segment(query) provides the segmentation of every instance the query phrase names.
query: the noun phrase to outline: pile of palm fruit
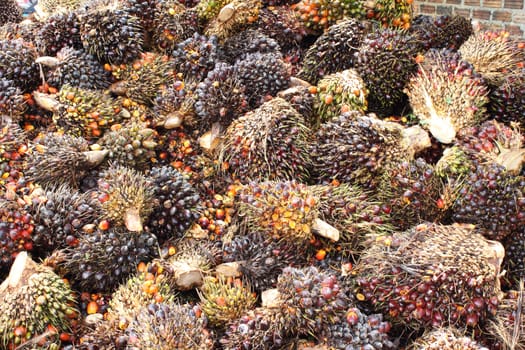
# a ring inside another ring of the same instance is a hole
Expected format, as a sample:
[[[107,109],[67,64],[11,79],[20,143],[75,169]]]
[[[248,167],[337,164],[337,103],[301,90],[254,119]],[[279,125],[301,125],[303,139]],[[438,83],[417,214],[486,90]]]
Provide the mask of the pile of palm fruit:
[[[410,0],[39,0],[34,13],[26,19],[14,0],[0,2],[0,342],[0,349],[234,349],[520,349],[525,347],[525,176],[522,126],[525,122],[525,42],[502,31],[473,30],[470,20],[459,16],[414,16]]]

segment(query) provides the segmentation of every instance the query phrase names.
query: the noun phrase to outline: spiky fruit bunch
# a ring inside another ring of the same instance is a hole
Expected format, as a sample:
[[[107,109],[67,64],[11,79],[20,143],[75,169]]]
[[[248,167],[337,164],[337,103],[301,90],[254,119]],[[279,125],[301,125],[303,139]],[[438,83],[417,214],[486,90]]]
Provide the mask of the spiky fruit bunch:
[[[159,135],[154,129],[148,128],[146,123],[136,120],[132,120],[124,124],[114,124],[109,131],[105,132],[103,137],[96,142],[107,154],[106,161],[114,165],[116,164],[141,171],[147,169],[151,166],[151,160],[156,157],[155,148],[158,144],[159,139]]]
[[[156,17],[155,18],[156,12],[155,14],[156,7],[160,1],[156,0],[123,0],[123,8],[126,8],[128,13],[133,16],[139,18],[141,27],[149,31],[153,30]]]
[[[22,130],[18,124],[14,123],[8,118],[4,116],[0,116],[0,122],[2,123],[0,127],[0,195],[3,196],[6,194],[7,186],[12,186],[15,190],[20,184],[23,188],[24,184],[19,180],[22,175],[22,171],[24,167],[23,160],[29,149],[28,144],[28,135]]]
[[[229,226],[235,213],[234,203],[236,193],[236,189],[228,189],[226,193],[223,194],[219,193],[211,194],[207,193],[207,197],[209,197],[202,201],[205,208],[200,218],[199,218],[196,226],[197,232],[201,230],[208,235],[209,238],[213,240],[218,238],[227,232]],[[231,187],[236,187],[232,185]]]
[[[28,257],[27,253],[21,252],[17,257],[8,277],[0,286],[0,291],[3,297],[0,303],[0,344],[7,349],[13,347],[19,346],[34,337],[45,334],[50,337],[57,347],[60,342],[55,335],[63,332],[67,332],[71,329],[72,321],[77,312],[72,290],[67,283],[49,268],[36,263]],[[51,327],[55,332],[48,332]]]
[[[518,290],[512,290],[505,294],[501,301],[494,319],[490,322],[488,330],[489,334],[489,339],[494,341],[494,348],[510,349],[514,348],[519,349],[524,342],[525,328],[525,321],[523,317],[523,309],[525,305],[524,298],[523,284],[521,282]]]
[[[89,53],[98,58],[100,62],[115,64],[129,63],[136,59],[143,50],[144,30],[140,23],[140,19],[132,15],[127,10],[99,7],[95,6],[93,10],[88,11],[79,16],[80,22],[80,33],[83,46]]]
[[[280,53],[280,45],[275,39],[271,38],[258,29],[247,29],[239,32],[225,40],[221,47],[221,58],[232,64],[239,58],[247,54],[258,52],[261,53]]]
[[[8,80],[0,77],[0,115],[10,117],[11,120],[15,121],[19,121],[22,117],[26,109],[26,100],[23,94],[21,89],[16,85],[17,83],[12,80]]]
[[[277,96],[282,98],[290,103],[292,107],[304,117],[307,122],[307,125],[311,127],[315,127],[319,120],[319,119],[315,112],[316,94],[311,92],[315,91],[314,87],[306,85],[296,85],[298,86],[293,86],[285,90],[279,92]]]
[[[383,320],[383,314],[375,314],[367,315],[362,312],[356,307],[350,307],[341,319],[327,327],[322,334],[321,340],[332,349],[392,349],[396,348],[395,344],[391,341],[388,335],[391,326],[389,322]]]
[[[44,21],[48,18],[55,13],[64,13],[78,10],[82,5],[83,0],[43,0],[38,2],[34,9],[35,9],[35,16],[39,21]]]
[[[129,112],[123,109],[121,104],[106,93],[100,90],[90,90],[73,87],[69,85],[64,85],[55,97],[40,93],[35,92],[34,96],[37,103],[42,107],[53,112],[53,122],[56,126],[57,130],[75,136],[82,136],[89,140],[99,138],[110,126],[119,122],[125,117],[129,117]]]
[[[105,218],[109,219],[113,226],[119,226],[124,225],[131,231],[142,231],[144,222],[155,208],[152,206],[155,190],[152,186],[152,179],[135,170],[131,169],[119,165],[115,165],[104,171],[98,183],[99,199],[102,204]]]
[[[321,122],[325,122],[330,120],[349,110],[365,112],[367,108],[367,98],[368,92],[363,80],[354,69],[349,69],[340,72],[328,75],[321,79],[317,85],[317,100],[315,106],[315,110],[319,117]]]
[[[425,58],[424,64],[419,66],[419,71],[410,80],[405,90],[414,113],[419,119],[421,124],[426,127],[439,142],[447,144],[452,142],[460,129],[477,124],[487,117],[485,113],[485,105],[488,101],[488,89],[481,78],[472,71],[471,66],[456,55],[451,55],[444,51],[429,51]]]
[[[200,19],[201,20],[207,22],[213,18],[217,17],[217,16],[223,7],[228,4],[232,0],[201,0],[195,8]]]
[[[444,150],[442,155],[435,165],[434,168],[435,173],[441,178],[449,183],[453,183],[463,176],[466,176],[475,169],[475,163],[473,163],[471,157],[466,150],[459,146],[455,146],[449,147]]]
[[[480,232],[490,239],[502,240],[523,226],[525,218],[525,199],[524,190],[525,180],[522,176],[506,170],[503,166],[495,163],[490,163],[485,165],[481,165],[461,182],[457,198],[452,206],[452,219],[457,222],[475,224]]]
[[[0,27],[7,23],[12,22],[20,22],[22,19],[22,15],[21,10],[18,6],[15,0],[5,0],[0,5]]]
[[[48,18],[46,20],[35,34],[35,42],[40,51],[47,55],[54,56],[62,49],[66,47],[79,50],[83,47],[80,35],[80,23],[76,12],[71,11],[64,13],[58,13],[54,14]]]
[[[260,292],[276,286],[277,278],[285,267],[290,266],[300,266],[306,263],[307,257],[307,244],[300,241],[296,242],[292,240],[281,241],[276,237],[270,237],[264,232],[256,231],[243,235],[236,236],[230,241],[223,241],[223,261],[227,264],[224,266],[232,266],[235,271],[240,273],[243,277],[247,279],[256,292]]]
[[[188,181],[186,177],[178,170],[170,166],[165,166],[161,167],[154,167],[149,174],[153,181],[154,196],[151,205],[157,208],[149,217],[146,225],[158,238],[161,241],[175,237],[179,238],[183,236],[186,230],[198,219],[203,208],[200,205],[200,197],[198,193]]]
[[[256,21],[262,4],[261,0],[252,0],[246,1],[236,0],[232,0],[219,11],[218,15],[207,24],[204,31],[207,36],[215,35],[222,42],[233,35],[244,30]]]
[[[182,5],[180,1],[173,0],[167,1],[159,1],[156,6],[155,13],[155,20],[153,28],[152,41],[155,48],[160,52],[165,54],[169,54],[175,49],[177,44],[192,37],[195,32],[202,32],[202,24],[199,19],[196,9],[187,9]]]
[[[181,305],[173,303],[163,303],[159,304],[150,304],[138,313],[136,317],[127,329],[131,339],[128,343],[127,348],[134,350],[152,348],[164,350],[179,349],[183,350],[200,349],[207,349],[211,350],[213,347],[213,341],[210,332],[206,329],[207,321],[199,306],[192,306],[188,304]]]
[[[57,52],[56,57],[45,56],[37,58],[37,62],[45,66],[48,71],[46,75],[47,83],[52,86],[59,89],[64,85],[69,85],[77,88],[86,89],[103,89],[108,88],[112,80],[111,73],[105,69],[95,57],[86,52],[82,49],[77,50],[69,47],[64,47]]]
[[[206,315],[211,325],[218,326],[223,326],[241,316],[249,310],[253,308],[256,300],[249,284],[239,279],[235,278],[213,277],[209,276],[204,279],[204,283],[198,291],[201,299],[200,305],[203,311]]]
[[[469,158],[469,161],[462,163],[464,168],[469,168],[469,162],[473,165],[483,164],[487,162],[494,162],[502,166],[507,170],[516,173],[521,172],[524,152],[522,146],[525,140],[519,129],[517,129],[513,123],[509,126],[494,120],[489,120],[477,126],[462,129],[458,134],[456,144]]]
[[[21,39],[27,42],[35,42],[35,33],[38,31],[42,24],[36,21],[23,21],[21,22],[9,22],[3,25],[0,25],[0,40],[6,40]]]
[[[348,18],[355,18],[359,19],[365,17],[364,3],[352,0],[345,0],[336,2],[325,0],[302,0],[297,3],[290,6],[295,11],[297,16],[304,24],[307,28],[316,33],[321,33],[339,21]]]
[[[391,217],[391,221],[399,228],[405,230],[423,221],[428,221],[441,222],[447,215],[449,207],[452,205],[454,198],[445,198],[445,185],[438,174],[435,171],[433,166],[429,164],[421,158],[411,161],[404,161],[396,164],[392,164],[383,174],[378,190],[378,197],[390,211]]]
[[[78,245],[78,240],[84,233],[84,231],[97,224],[98,220],[102,213],[100,205],[97,199],[89,193],[82,193],[75,190],[68,186],[63,184],[58,187],[46,190],[40,197],[38,201],[34,201],[27,211],[32,215],[34,222],[34,228],[32,236],[36,250],[46,255],[56,249]]]
[[[0,272],[6,272],[14,260],[17,254],[22,251],[33,251],[33,239],[32,235],[34,230],[34,224],[32,216],[23,207],[18,201],[5,199],[2,195],[0,199]]]
[[[218,123],[224,128],[228,127],[232,121],[248,111],[248,98],[246,95],[246,87],[240,77],[235,67],[225,63],[219,62],[214,67],[200,83],[196,86],[195,93],[196,99],[194,107],[199,120],[196,126],[203,132],[209,131],[214,123]]]
[[[281,349],[286,346],[288,342],[292,343],[290,332],[290,323],[288,315],[278,308],[264,308],[260,307],[249,311],[228,325],[224,336],[219,340],[222,347],[228,350],[240,349],[259,350],[274,350]]]
[[[237,204],[237,212],[246,223],[251,230],[265,232],[267,236],[298,243],[303,242],[308,242],[313,235],[312,228],[317,217],[316,207],[318,204],[318,200],[306,185],[292,181],[286,182],[251,182],[239,190],[239,196]]]
[[[224,143],[221,147],[221,158],[225,163],[222,168],[235,177],[244,181],[250,179],[273,180],[307,180],[309,176],[310,158],[307,148],[307,141],[311,135],[311,131],[305,124],[304,118],[287,102],[281,98],[275,98],[263,104],[258,108],[233,121],[226,131],[224,138]]]
[[[299,19],[295,15],[294,11],[288,6],[280,6],[278,7],[263,7],[259,12],[258,18],[255,27],[264,34],[277,41],[280,46],[283,53],[294,60],[298,60],[301,54],[300,43],[306,35],[306,29]]]
[[[420,14],[413,18],[409,31],[417,36],[422,42],[425,49],[429,49],[433,48],[437,49],[446,48],[457,50],[473,33],[473,28],[470,19],[457,15],[451,16],[447,15],[435,16],[424,15]]]
[[[4,79],[13,81],[17,87],[21,89],[24,92],[32,92],[39,84],[39,75],[38,67],[34,60],[37,58],[37,52],[34,47],[20,39],[15,40],[0,40],[0,76]]]
[[[287,88],[290,83],[290,67],[282,58],[280,54],[269,53],[263,54],[257,52],[248,54],[237,60],[234,66],[237,75],[241,82],[246,88],[245,92],[248,97],[250,105],[255,108],[261,105],[270,96],[275,96],[278,92]]]
[[[81,137],[77,137],[66,134],[52,133],[48,133],[39,138],[34,141],[33,150],[28,154],[24,174],[30,179],[45,187],[54,185],[67,184],[74,188],[78,187],[81,180],[91,168],[92,169],[99,165],[107,154],[107,151],[91,151],[87,141]]]
[[[329,182],[334,179],[340,182],[356,183],[372,187],[377,185],[378,176],[383,172],[387,164],[402,159],[407,160],[412,159],[416,153],[430,145],[430,140],[426,132],[417,127],[405,128],[396,123],[381,120],[373,116],[363,116],[360,112],[350,111],[322,125],[315,135],[315,142],[311,143],[310,153],[312,157],[314,166],[314,175],[319,182]]]
[[[503,263],[503,268],[507,271],[503,279],[506,285],[517,290],[520,280],[525,280],[525,231],[521,227],[520,229],[510,234],[503,241],[506,254]]]
[[[447,225],[424,223],[406,231],[377,239],[363,255],[354,270],[356,275],[356,299],[369,302],[375,311],[388,315],[393,324],[403,324],[414,328],[437,327],[448,325],[478,327],[496,312],[500,290],[499,281],[500,265],[504,255],[504,248],[499,242],[486,240],[473,226]]]
[[[339,242],[348,250],[353,253],[361,251],[365,242],[370,236],[383,234],[391,232],[392,228],[390,224],[390,209],[381,205],[381,202],[374,198],[370,192],[364,191],[357,186],[347,183],[340,184],[320,185],[310,186],[309,188],[319,200],[319,205],[317,208],[320,218],[336,228],[340,231],[340,238]]]
[[[75,247],[69,247],[51,256],[51,260],[56,262],[58,269],[63,269],[74,284],[84,291],[97,292],[111,292],[133,272],[140,261],[148,261],[157,256],[157,240],[153,234],[128,231],[125,227],[114,227],[107,230],[98,228],[93,232],[81,236],[78,243]]]
[[[461,46],[459,50],[462,59],[472,64],[476,72],[480,74],[484,78],[486,82],[492,86],[499,86],[507,76],[518,68],[518,64],[522,59],[520,53],[515,49],[514,44],[504,33],[479,32],[469,37]]]
[[[409,29],[412,21],[413,8],[411,0],[394,1],[390,0],[379,0],[374,2],[373,10],[368,11],[367,18],[372,18],[380,23],[382,27],[387,27],[405,29]]]
[[[219,48],[218,41],[216,36],[211,36],[209,37],[195,32],[192,37],[185,40],[177,44],[176,48],[172,51],[173,62],[176,72],[182,74],[183,79],[194,79],[199,81],[206,77],[207,73],[214,68],[219,56]]]
[[[124,68],[115,66],[112,69],[112,74],[119,81],[111,87],[112,92],[120,95],[124,95],[137,102],[147,105],[152,105],[155,98],[160,90],[172,84],[175,78],[173,63],[167,56],[149,52],[141,54],[139,59],[135,60],[132,64],[126,65]]]
[[[283,301],[283,305],[289,309],[289,313],[290,321],[292,325],[291,329],[296,331],[300,334],[309,334],[315,336],[319,336],[328,327],[336,321],[343,319],[349,303],[349,299],[341,287],[340,282],[335,274],[319,270],[315,267],[311,266],[310,267],[300,268],[289,267],[285,268],[278,279],[277,286],[279,293],[279,298]]]
[[[408,349],[413,350],[488,350],[488,349],[469,337],[465,335],[459,330],[452,327],[445,327],[427,332],[410,344]]]
[[[509,75],[505,78],[499,87],[492,89],[489,95],[488,112],[496,119],[505,122],[517,122],[521,127],[525,126],[525,120],[522,111],[522,107],[525,103],[525,70],[521,70],[520,72]]]
[[[195,93],[194,93],[197,83],[194,81],[188,80],[190,81],[175,80],[175,82],[159,92],[153,103],[153,121],[156,126],[162,126],[166,129],[172,129],[177,128],[184,124],[193,126],[195,119],[195,110],[194,106],[195,102]]]
[[[364,39],[355,56],[354,67],[363,79],[369,91],[368,102],[368,110],[383,116],[389,116],[398,104],[402,102],[404,97],[403,90],[409,77],[418,70],[415,58],[421,50],[420,44],[416,37],[405,31],[387,28],[383,28],[367,35]],[[387,70],[385,62],[389,62]]]

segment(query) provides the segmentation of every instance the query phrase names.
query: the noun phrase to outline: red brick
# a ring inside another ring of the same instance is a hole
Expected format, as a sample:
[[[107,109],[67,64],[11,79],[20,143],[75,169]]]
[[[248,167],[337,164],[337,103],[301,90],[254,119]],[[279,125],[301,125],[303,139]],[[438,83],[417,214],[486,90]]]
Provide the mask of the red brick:
[[[516,25],[505,25],[505,30],[509,32],[512,36],[523,36],[524,34],[523,30],[518,26]]]
[[[512,22],[514,23],[525,24],[525,13],[514,13],[514,15],[512,17]]]
[[[432,5],[421,4],[419,7],[419,9],[420,13],[425,14],[434,15],[436,12],[436,6]]]
[[[446,0],[447,5],[448,4],[461,5],[461,0]]]
[[[483,0],[483,5],[484,7],[495,8],[502,8],[503,6],[503,0]]]
[[[454,14],[460,16],[467,18],[470,18],[471,16],[471,10],[469,9],[465,9],[455,8],[454,10]]]
[[[426,0],[427,3],[442,3],[445,1],[443,0]]]
[[[490,20],[491,16],[491,12],[486,10],[484,10],[474,9],[472,14],[473,18],[483,20]]]
[[[481,4],[480,0],[464,0],[464,5],[471,6],[478,6],[478,8]]]
[[[492,16],[492,20],[495,21],[510,22],[512,19],[512,13],[508,11],[499,11],[495,10],[497,11],[493,11]]]
[[[436,11],[438,15],[452,15],[452,7],[450,6],[437,6],[437,10]]]
[[[480,30],[499,31],[503,30],[504,26],[501,24],[495,24],[492,22],[483,22],[485,23],[480,23]]]
[[[524,0],[503,0],[505,1],[504,6],[505,8],[516,9],[523,9],[524,7]]]

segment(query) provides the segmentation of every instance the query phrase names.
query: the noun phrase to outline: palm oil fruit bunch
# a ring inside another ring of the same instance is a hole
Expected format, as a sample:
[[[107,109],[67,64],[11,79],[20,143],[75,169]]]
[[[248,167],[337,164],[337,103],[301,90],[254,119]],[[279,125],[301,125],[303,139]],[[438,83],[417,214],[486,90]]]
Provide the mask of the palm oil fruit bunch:
[[[137,102],[148,106],[152,105],[159,91],[174,83],[175,77],[173,62],[168,56],[148,52],[146,53],[141,53],[140,57],[130,64],[112,67],[112,74],[118,81],[111,86],[111,91],[115,94],[125,96]]]
[[[170,350],[174,349],[189,350],[196,349],[209,350],[213,349],[213,339],[210,332],[207,328],[207,318],[198,305],[194,306],[187,304],[165,303],[151,304],[144,307],[129,326],[127,330],[129,337],[127,348],[131,350],[149,349],[152,348],[163,350]]]
[[[525,179],[521,175],[517,175],[513,172],[496,163],[487,163],[479,166],[461,181],[458,191],[458,195],[452,206],[452,218],[455,222],[475,224],[480,232],[490,239],[501,240],[510,235],[523,226],[525,201],[524,192]]]
[[[516,231],[508,235],[502,242],[505,248],[506,255],[503,261],[503,268],[505,269],[506,273],[503,278],[504,286],[509,286],[516,290],[520,280],[525,280],[525,231],[521,228]]]
[[[17,257],[6,280],[0,286],[0,291],[3,297],[0,303],[0,345],[6,349],[18,347],[27,342],[34,341],[38,343],[40,339],[49,346],[54,345],[57,349],[60,345],[59,335],[71,331],[72,322],[78,313],[76,309],[72,290],[68,284],[48,267],[38,264],[29,257],[26,252],[20,252]]]
[[[143,49],[143,45],[145,33],[140,23],[140,19],[131,14],[129,10],[122,8],[117,2],[111,1],[109,4],[96,5],[86,10],[79,13],[81,39],[83,44],[84,49],[97,58],[103,63],[118,64],[129,63],[138,58]]]
[[[413,11],[412,0],[403,0],[399,1],[385,0],[377,0],[374,4],[373,8],[367,12],[367,18],[371,18],[380,23],[382,27],[387,27],[403,29],[409,29],[411,24]]]
[[[230,0],[200,0],[196,7],[197,12],[200,19],[207,22],[218,15],[223,7],[232,1]]]
[[[221,58],[227,62],[232,64],[240,58],[247,54],[258,52],[262,54],[271,53],[278,54],[281,50],[279,43],[274,39],[265,34],[261,30],[253,28],[248,28],[248,29],[240,31],[225,40],[221,46]]]
[[[265,232],[259,231],[252,231],[242,235],[236,235],[230,240],[223,239],[223,257],[224,265],[220,265],[215,268],[218,273],[222,273],[222,268],[227,268],[235,275],[240,274],[248,281],[255,291],[259,293],[276,286],[277,278],[285,267],[290,266],[300,266],[306,264],[307,256],[307,242],[288,240],[281,240],[276,237],[269,237]]]
[[[363,248],[367,240],[372,236],[380,235],[392,232],[392,228],[390,215],[391,211],[389,207],[384,206],[370,191],[365,191],[358,186],[348,183],[338,183],[334,181],[332,184],[310,186],[309,188],[319,200],[319,206],[317,207],[319,218],[333,226],[340,231],[340,243],[344,248],[352,253],[359,253]]]
[[[56,13],[47,18],[45,21],[35,34],[35,41],[39,51],[47,55],[54,56],[62,49],[68,47],[71,49],[78,50],[83,48],[82,41],[80,35],[80,24],[77,12],[73,11],[62,13]]]
[[[47,83],[52,86],[59,89],[64,85],[68,85],[84,89],[92,89],[92,90],[108,88],[112,80],[111,73],[93,56],[89,54],[82,49],[75,49],[68,47],[64,47],[57,52],[55,57],[49,56],[45,56],[37,58],[36,62],[44,66],[47,72],[46,77]]]
[[[103,136],[97,140],[97,144],[91,146],[92,149],[99,148],[107,153],[106,160],[109,164],[123,166],[141,171],[146,170],[151,166],[151,160],[156,158],[155,148],[157,147],[160,137],[155,130],[147,127],[147,123],[132,119],[122,124],[115,124],[111,126],[110,130],[106,131]]]
[[[249,103],[252,108],[258,107],[267,100],[269,96],[275,96],[278,92],[287,88],[290,84],[290,67],[282,58],[281,54],[269,53],[263,54],[257,52],[246,55],[238,59],[234,65],[234,68],[238,78],[245,87],[245,94],[247,95]]]
[[[52,15],[52,14],[57,13],[75,11],[81,8],[82,4],[82,0],[43,0],[38,2],[34,9],[35,11],[35,17],[40,21],[44,21]]]
[[[315,267],[312,266],[303,268],[288,267],[284,269],[277,282],[277,288],[280,300],[282,300],[284,308],[288,310],[291,326],[290,330],[298,334],[318,336],[331,325],[339,320],[343,319],[349,303],[349,299],[342,288],[336,275],[318,269]]]
[[[33,239],[32,235],[35,227],[33,219],[29,212],[23,209],[23,205],[17,201],[6,199],[0,196],[0,276],[9,269],[15,258],[21,251],[33,251]]]
[[[388,116],[393,113],[397,105],[402,104],[404,97],[403,89],[410,76],[417,71],[416,57],[422,50],[421,44],[416,37],[403,30],[387,28],[381,28],[365,36],[358,51],[355,55],[354,68],[363,79],[369,91],[368,102],[368,110],[382,116]],[[387,67],[384,62],[389,62]]]
[[[5,0],[0,5],[0,27],[7,23],[12,22],[18,22],[22,21],[22,15],[21,10],[18,6],[15,0]]]
[[[468,336],[463,334],[460,330],[452,327],[445,327],[428,331],[411,343],[407,349],[412,350],[458,350],[462,349],[467,350],[487,350],[489,349]]]
[[[23,114],[27,109],[26,99],[27,95],[22,94],[22,90],[16,85],[17,83],[12,80],[2,79],[0,81],[0,116],[8,116],[13,121],[18,121],[23,118]]]
[[[167,239],[182,237],[188,228],[200,217],[200,213],[203,209],[200,204],[200,195],[188,181],[188,179],[178,170],[170,166],[165,166],[161,167],[155,167],[148,173],[152,180],[154,195],[150,204],[157,209],[151,213],[146,223],[146,227],[155,234],[161,243]]]
[[[315,106],[316,112],[319,116],[321,123],[332,119],[349,110],[365,112],[367,108],[367,99],[368,91],[365,86],[363,79],[358,75],[356,71],[352,69],[348,69],[340,72],[328,75],[321,79],[317,85],[316,90],[317,98]]]
[[[203,284],[198,291],[201,301],[200,306],[207,317],[211,325],[218,327],[224,327],[227,323],[236,319],[246,312],[254,307],[256,299],[249,284],[238,278],[230,278],[209,276],[204,279]]]
[[[429,49],[433,48],[437,49],[446,48],[456,50],[473,34],[473,28],[470,19],[456,15],[452,16],[448,15],[435,16],[423,15],[419,14],[413,18],[409,31],[417,36],[423,43],[424,49]]]
[[[162,127],[167,130],[175,129],[184,125],[191,125],[195,120],[195,95],[194,91],[197,83],[191,80],[185,81],[176,79],[173,83],[162,89],[157,95],[153,103],[153,124],[157,127]]]
[[[488,89],[481,78],[472,70],[472,66],[459,58],[457,54],[446,51],[434,51],[430,50],[425,56],[423,64],[419,66],[418,72],[410,80],[405,90],[414,113],[418,118],[421,124],[440,142],[446,144],[452,143],[460,129],[480,123],[487,117],[485,113],[485,105],[488,101]]]
[[[183,6],[181,2],[176,0],[158,1],[155,10],[154,24],[149,30],[153,30],[152,37],[152,47],[158,52],[165,54],[170,54],[176,47],[178,43],[192,37],[195,32],[202,32],[203,23],[199,18],[197,10],[194,8],[189,9]]]
[[[33,216],[34,228],[32,235],[35,250],[41,254],[46,255],[54,250],[76,245],[80,236],[84,235],[85,231],[98,224],[98,220],[102,213],[99,201],[89,193],[82,193],[75,190],[65,184],[62,184],[57,187],[46,190],[40,197],[38,201],[34,200],[28,211]]]
[[[525,126],[525,120],[522,111],[522,107],[525,103],[525,69],[521,69],[516,72],[505,77],[500,86],[491,90],[488,96],[489,98],[488,111],[496,120],[504,122],[517,122],[521,127]]]
[[[5,79],[13,81],[17,87],[21,89],[23,93],[27,92],[31,92],[39,85],[39,75],[38,66],[35,62],[37,55],[36,49],[29,43],[24,42],[22,39],[10,40],[6,39],[4,40],[0,40],[0,76]]]
[[[445,198],[445,184],[440,177],[435,171],[433,166],[420,157],[412,161],[405,161],[398,163],[391,164],[383,174],[380,184],[377,191],[379,199],[383,202],[390,214],[392,223],[397,227],[404,230],[409,228],[423,221],[429,221],[440,222],[445,219],[448,213],[448,209],[452,206],[454,198]]]
[[[293,335],[290,335],[290,321],[288,315],[278,308],[259,307],[249,311],[228,324],[224,336],[221,337],[219,341],[223,349],[231,350],[243,348],[248,349],[265,349],[274,350],[281,349],[294,342]]]
[[[23,161],[27,152],[29,151],[28,142],[28,136],[17,123],[12,122],[9,118],[0,115],[0,122],[2,123],[0,127],[0,195],[4,196],[6,183],[15,182],[19,178],[24,167]]]
[[[291,180],[306,181],[309,176],[309,169],[311,163],[307,145],[312,132],[305,124],[304,117],[297,112],[288,102],[281,98],[277,97],[266,102],[256,109],[249,112],[232,122],[226,130],[223,143],[220,147],[222,167],[225,172],[242,181],[253,180]]]
[[[54,133],[47,133],[33,140],[31,150],[28,154],[24,171],[24,175],[29,179],[44,187],[66,184],[73,188],[77,188],[83,178],[90,170],[95,168],[102,163],[109,151],[103,150],[91,150],[87,141],[83,138],[66,134]]]
[[[230,185],[224,193],[220,192],[207,192],[203,198],[202,202],[204,209],[195,226],[191,229],[205,234],[212,240],[218,239],[226,232],[232,221],[235,213],[235,198],[237,189],[233,188],[236,185]]]
[[[335,322],[327,327],[323,332],[322,337],[322,343],[327,345],[332,349],[364,349],[368,348],[373,349],[393,349],[397,348],[388,335],[391,327],[390,323],[383,320],[383,314],[375,314],[367,315],[361,311],[356,307],[350,307],[339,321]]]
[[[106,93],[100,90],[92,90],[82,89],[67,85],[63,85],[55,97],[44,93],[35,92],[34,97],[38,105],[47,110],[53,112],[53,121],[58,131],[62,131],[67,134],[85,137],[88,141],[99,138],[110,126],[119,122],[124,118],[129,117],[129,112],[123,108],[121,104]]]
[[[270,237],[274,237],[295,243],[308,242],[313,236],[313,226],[316,221],[318,200],[306,185],[292,181],[286,182],[252,182],[240,189],[237,204],[237,213],[250,230],[265,232]]]
[[[462,59],[473,65],[475,71],[480,74],[489,85],[497,87],[502,83],[506,76],[517,70],[520,62],[523,64],[521,56],[514,43],[509,37],[509,33],[504,31],[500,32],[495,32],[486,31],[476,33],[468,38],[458,49]]]
[[[221,62],[217,62],[214,67],[201,82],[198,83],[195,89],[195,94],[196,100],[194,104],[195,112],[198,119],[198,123],[194,123],[199,130],[204,133],[212,129],[213,124],[218,123],[224,128],[228,127],[232,121],[248,111],[248,98],[246,94],[246,87],[236,71],[235,67],[226,63]]]
[[[260,0],[250,0],[246,1],[238,0],[233,0],[228,2],[219,12],[216,17],[212,18],[207,24],[204,30],[204,33],[209,36],[216,36],[221,42],[235,34],[244,30],[256,21],[262,4]]]
[[[128,13],[133,16],[139,18],[141,27],[148,31],[153,30],[156,17],[156,12],[155,14],[156,6],[162,1],[154,0],[122,0],[123,7],[126,8]]]
[[[353,18],[360,19],[365,17],[365,11],[363,3],[355,0],[344,0],[335,2],[326,0],[302,0],[297,3],[290,6],[296,13],[298,17],[308,29],[315,33],[321,33],[327,30],[331,25],[335,24],[339,21],[348,18]]]
[[[104,171],[98,182],[98,197],[103,209],[103,217],[108,220],[112,226],[124,226],[129,230],[135,232],[139,232],[143,230],[143,223],[155,209],[152,205],[152,201],[154,197],[155,190],[152,186],[152,179],[139,172],[139,171],[118,165],[114,165]]]
[[[209,37],[195,32],[193,36],[177,44],[171,55],[173,58],[173,64],[176,72],[181,74],[184,79],[193,79],[199,81],[206,77],[207,73],[214,68],[218,58],[219,52],[219,46],[217,36],[211,36]]]
[[[350,111],[321,125],[315,136],[315,142],[311,142],[310,151],[314,165],[313,169],[314,177],[318,182],[329,182],[333,180],[364,185],[373,188],[378,184],[378,176],[384,171],[387,164],[399,160],[411,160],[417,152],[430,146],[430,139],[426,132],[417,126],[406,128],[397,123],[381,120],[372,115],[363,115],[357,111]]]
[[[500,303],[494,319],[491,320],[488,327],[488,336],[494,349],[518,349],[524,341],[525,329],[525,321],[523,317],[524,297],[523,282],[520,282],[518,289],[509,291],[505,294]]]
[[[143,261],[149,261],[157,256],[157,239],[153,234],[142,232],[132,232],[123,227],[105,227],[100,223],[92,232],[84,234],[80,237],[77,245],[54,253],[49,259],[54,264],[58,270],[65,271],[72,283],[83,291],[96,292],[111,292],[131,275],[139,263]]]
[[[431,327],[454,326],[475,328],[481,326],[496,313],[501,291],[499,282],[501,262],[504,256],[504,248],[499,242],[486,240],[472,225],[444,225],[428,223],[423,223],[406,231],[378,238],[363,254],[354,271],[356,278],[356,298],[369,303],[375,311],[385,314],[394,325],[404,325],[416,329]]]

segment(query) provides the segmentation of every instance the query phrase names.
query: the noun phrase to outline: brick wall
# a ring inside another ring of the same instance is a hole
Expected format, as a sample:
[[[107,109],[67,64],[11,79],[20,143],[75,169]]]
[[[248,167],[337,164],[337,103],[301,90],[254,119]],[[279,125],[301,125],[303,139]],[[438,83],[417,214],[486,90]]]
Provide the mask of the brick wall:
[[[525,38],[525,0],[416,0],[414,4],[414,9],[416,14],[442,15],[460,15],[472,19],[474,24],[479,23],[480,27],[484,29],[493,29],[497,30],[502,29],[509,31],[513,35]]]

